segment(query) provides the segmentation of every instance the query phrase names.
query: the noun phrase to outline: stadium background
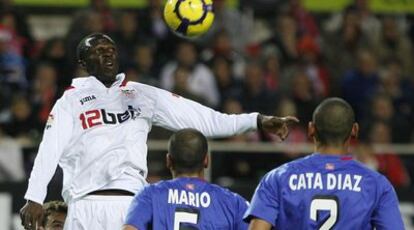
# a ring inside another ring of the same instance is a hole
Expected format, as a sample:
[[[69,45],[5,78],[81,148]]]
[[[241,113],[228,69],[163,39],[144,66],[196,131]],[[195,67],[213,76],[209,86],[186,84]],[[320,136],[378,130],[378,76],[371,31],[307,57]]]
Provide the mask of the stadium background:
[[[20,229],[17,212],[24,203],[23,196],[36,152],[48,114],[53,104],[69,84],[72,78],[84,74],[76,67],[74,50],[81,37],[92,32],[104,32],[113,36],[119,46],[121,57],[121,68],[130,79],[165,88],[224,112],[235,113],[256,111],[283,116],[289,114],[297,115],[301,120],[284,144],[280,144],[275,137],[255,132],[223,140],[212,140],[212,166],[208,171],[210,180],[234,190],[249,199],[259,179],[268,170],[312,151],[306,136],[306,126],[312,111],[319,101],[329,96],[341,96],[353,105],[362,128],[360,140],[354,143],[353,152],[356,158],[387,176],[398,192],[407,229],[414,229],[414,148],[412,144],[414,137],[414,20],[414,2],[409,0],[254,0],[214,0],[217,20],[207,35],[188,44],[180,45],[183,41],[168,31],[162,20],[162,0],[109,0],[107,6],[104,0],[18,0],[0,0],[0,230]],[[149,181],[153,182],[170,176],[164,166],[165,140],[170,133],[155,127],[150,135]],[[49,187],[48,199],[60,199],[61,173],[59,168]],[[182,65],[181,71],[174,71],[174,64],[178,60]],[[195,90],[199,84],[205,86],[203,91]]]

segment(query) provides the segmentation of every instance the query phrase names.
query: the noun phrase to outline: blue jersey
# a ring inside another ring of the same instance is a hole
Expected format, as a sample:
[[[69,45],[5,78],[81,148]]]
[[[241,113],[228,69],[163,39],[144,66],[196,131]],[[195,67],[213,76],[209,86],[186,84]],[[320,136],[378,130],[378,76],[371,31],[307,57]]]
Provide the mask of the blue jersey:
[[[271,224],[276,230],[287,229],[325,229],[356,230],[375,229],[403,230],[404,228],[398,205],[398,199],[392,186],[384,176],[367,168],[363,165],[355,161],[349,156],[324,155],[316,153],[307,157],[293,161],[271,171],[262,179],[256,190],[249,208],[245,215],[245,220],[248,221],[252,218],[259,218]]]
[[[127,214],[126,224],[131,225],[141,230],[149,229],[164,230],[200,229],[207,230],[230,230],[247,229],[248,225],[243,220],[243,216],[248,206],[247,201],[240,196],[228,190],[196,178],[178,178],[173,180],[164,181],[145,187],[143,191],[135,196]]]

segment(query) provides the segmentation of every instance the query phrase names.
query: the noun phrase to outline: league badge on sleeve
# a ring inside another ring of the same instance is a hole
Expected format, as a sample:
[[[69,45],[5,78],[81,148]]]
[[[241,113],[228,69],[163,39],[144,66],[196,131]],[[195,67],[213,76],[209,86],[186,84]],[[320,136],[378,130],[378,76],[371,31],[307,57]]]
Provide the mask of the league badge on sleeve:
[[[51,128],[52,124],[54,120],[54,118],[53,114],[49,114],[46,124],[45,128],[46,130],[50,128]]]

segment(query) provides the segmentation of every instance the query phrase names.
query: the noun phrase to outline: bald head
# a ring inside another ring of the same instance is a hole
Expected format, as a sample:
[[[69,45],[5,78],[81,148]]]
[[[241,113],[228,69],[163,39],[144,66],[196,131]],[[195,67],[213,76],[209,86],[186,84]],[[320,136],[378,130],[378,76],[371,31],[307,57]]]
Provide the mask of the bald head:
[[[352,129],[355,122],[355,116],[352,108],[347,102],[342,99],[338,98],[330,98],[323,101],[315,110],[313,114],[313,121],[315,128],[315,136],[318,142],[319,142],[323,145],[331,145],[329,146],[338,145],[336,146],[343,145],[347,141],[351,134]]]
[[[178,173],[194,173],[199,171],[204,168],[204,162],[208,149],[207,140],[205,136],[200,132],[194,129],[184,129],[177,132],[171,136],[169,143],[169,152],[173,169]]]

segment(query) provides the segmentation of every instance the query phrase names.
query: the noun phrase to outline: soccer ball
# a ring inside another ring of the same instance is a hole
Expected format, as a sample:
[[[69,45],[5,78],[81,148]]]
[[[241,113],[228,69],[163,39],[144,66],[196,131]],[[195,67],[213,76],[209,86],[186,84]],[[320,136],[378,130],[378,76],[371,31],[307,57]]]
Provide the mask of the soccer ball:
[[[168,0],[165,6],[164,11],[164,17],[166,22],[170,29],[178,35],[182,37],[193,38],[197,37],[203,34],[208,31],[212,24],[214,19],[213,6],[212,0]]]

